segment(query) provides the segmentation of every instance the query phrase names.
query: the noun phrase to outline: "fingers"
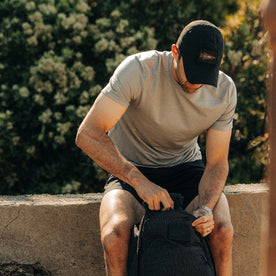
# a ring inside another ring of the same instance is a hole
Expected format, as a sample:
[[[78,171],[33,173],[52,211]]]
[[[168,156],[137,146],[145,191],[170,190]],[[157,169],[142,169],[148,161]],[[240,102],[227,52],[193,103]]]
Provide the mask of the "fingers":
[[[161,203],[163,206],[162,211],[170,209],[173,209],[174,207],[174,203],[172,199],[167,191],[168,190],[164,190],[163,198],[163,202],[162,200]]]
[[[141,198],[147,203],[149,209],[152,210],[160,210],[162,207],[162,210],[167,210],[171,208],[174,208],[174,203],[169,194],[167,190],[151,182],[149,182],[145,185],[139,185],[136,189],[136,191],[140,197]]]
[[[162,207],[162,211],[167,210],[171,208],[174,208],[174,203],[166,189],[160,189],[162,190],[155,194],[150,198],[146,201],[150,210],[154,210],[157,211],[161,209],[161,205]]]
[[[211,215],[207,215],[202,217],[201,217],[195,220],[192,224],[192,226],[194,226],[197,232],[198,232],[204,237],[208,235],[213,231],[214,227],[214,223],[213,216]]]
[[[208,235],[213,231],[214,227],[214,222],[210,222],[212,223],[208,223],[200,224],[196,226],[195,227],[196,231],[198,232],[204,237]]]
[[[209,222],[213,222],[213,216],[211,215],[204,215],[206,216],[202,216],[193,221],[192,226],[196,227],[197,225],[204,224]]]

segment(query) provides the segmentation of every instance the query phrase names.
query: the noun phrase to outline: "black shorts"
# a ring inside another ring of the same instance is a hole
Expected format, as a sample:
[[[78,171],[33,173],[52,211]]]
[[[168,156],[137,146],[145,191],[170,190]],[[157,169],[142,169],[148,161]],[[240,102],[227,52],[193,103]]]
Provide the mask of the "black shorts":
[[[161,168],[157,168],[137,167],[143,175],[145,175],[149,180],[158,185],[166,189],[170,193],[180,193],[184,198],[184,208],[186,208],[191,201],[198,195],[198,187],[199,183],[204,171],[204,165],[201,159],[196,161],[185,163],[170,167]],[[120,189],[129,191],[141,204],[143,201],[138,195],[133,187],[114,176],[110,175],[107,180],[104,193],[106,194],[108,192],[115,189]]]

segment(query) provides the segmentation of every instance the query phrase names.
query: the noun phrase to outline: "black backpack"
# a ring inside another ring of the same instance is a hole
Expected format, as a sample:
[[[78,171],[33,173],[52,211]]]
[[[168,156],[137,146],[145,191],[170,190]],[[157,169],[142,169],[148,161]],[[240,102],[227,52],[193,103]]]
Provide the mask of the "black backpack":
[[[151,211],[145,206],[146,212],[139,225],[135,225],[132,230],[129,246],[128,267],[128,276],[216,276],[215,267],[211,252],[209,248],[207,239],[202,237],[194,228],[191,224],[195,220],[194,216],[183,210],[182,205],[182,196],[179,194],[170,194],[174,202],[175,208],[167,211]]]

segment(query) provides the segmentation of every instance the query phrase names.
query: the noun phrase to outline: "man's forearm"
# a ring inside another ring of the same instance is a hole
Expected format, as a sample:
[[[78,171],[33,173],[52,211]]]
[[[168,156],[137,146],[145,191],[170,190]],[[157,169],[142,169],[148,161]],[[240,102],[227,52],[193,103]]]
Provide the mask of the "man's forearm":
[[[101,167],[105,170],[119,178],[129,184],[136,188],[137,183],[145,178],[134,165],[127,161],[120,153],[113,144],[110,138],[104,133],[95,133],[81,129],[83,130],[79,131],[77,136],[76,141],[77,146],[81,148],[85,153]]]
[[[199,184],[199,205],[207,206],[211,209],[213,209],[218,201],[224,188],[225,184],[228,174],[229,169],[228,164],[228,162],[226,162],[222,164],[221,163],[211,166],[206,166],[204,173],[201,180]]]

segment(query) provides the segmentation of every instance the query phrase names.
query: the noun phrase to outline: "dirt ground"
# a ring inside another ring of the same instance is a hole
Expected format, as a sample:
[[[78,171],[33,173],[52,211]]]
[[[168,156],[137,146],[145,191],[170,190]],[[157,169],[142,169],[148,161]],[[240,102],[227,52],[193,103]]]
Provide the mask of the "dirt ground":
[[[47,276],[52,274],[44,268],[39,264],[32,264],[34,265],[28,264],[21,264],[15,263],[1,264],[0,262],[0,276]]]

